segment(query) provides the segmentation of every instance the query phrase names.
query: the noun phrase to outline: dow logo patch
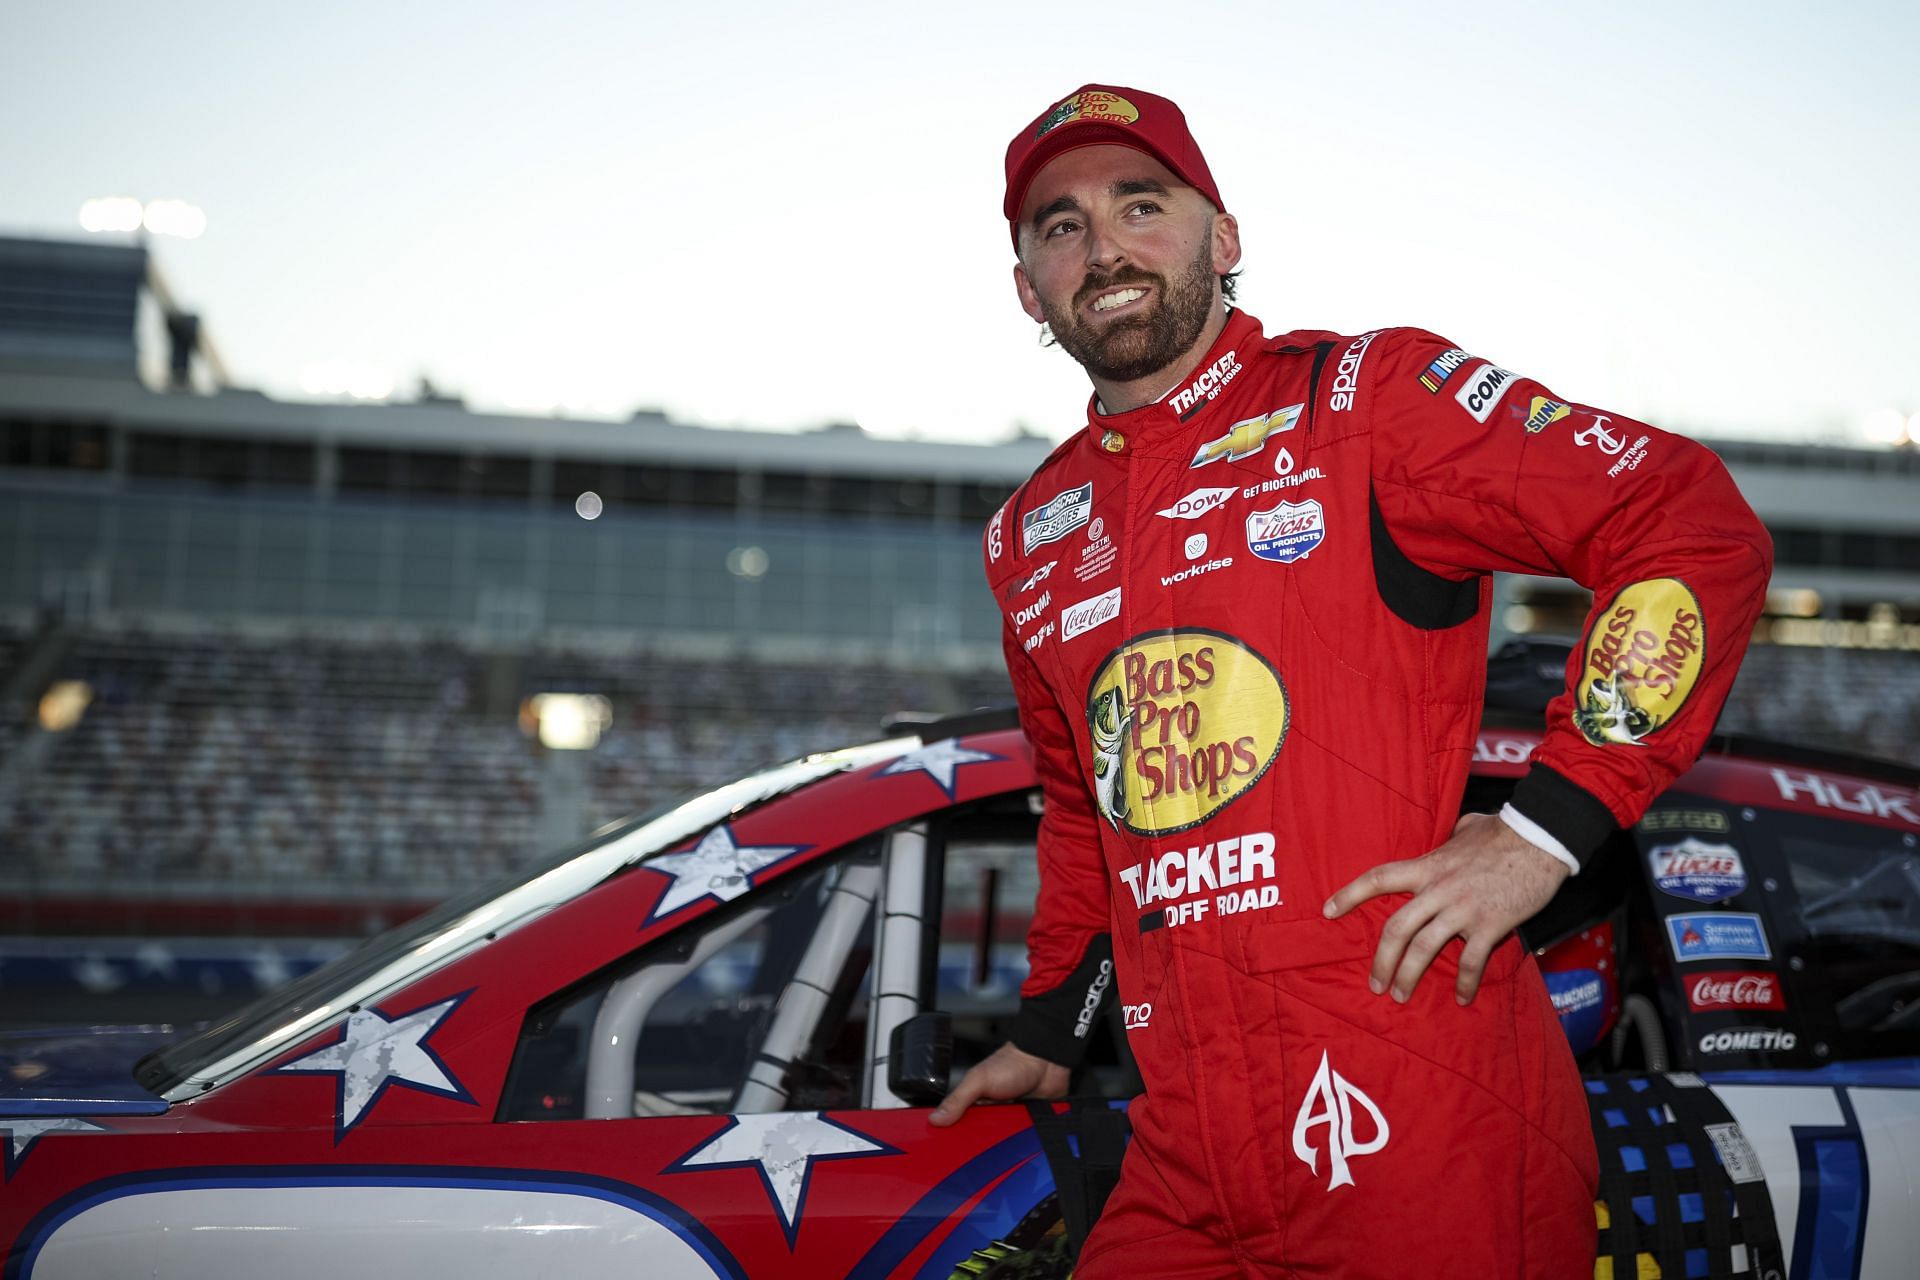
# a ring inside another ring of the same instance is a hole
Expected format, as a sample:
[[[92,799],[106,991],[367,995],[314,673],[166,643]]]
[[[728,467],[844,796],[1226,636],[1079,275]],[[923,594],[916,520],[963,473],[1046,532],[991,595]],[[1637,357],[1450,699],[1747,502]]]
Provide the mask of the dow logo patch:
[[[1115,650],[1102,663],[1089,687],[1087,715],[1094,753],[1094,792],[1100,812],[1116,827],[1144,836],[1183,831],[1208,819],[1253,786],[1276,760],[1289,723],[1289,699],[1279,674],[1259,655],[1226,633],[1195,629],[1142,633]]]
[[[1670,577],[1634,583],[1622,590],[1596,621],[1585,641],[1582,674],[1575,693],[1574,723],[1595,745],[1639,743],[1679,713],[1703,670],[1706,652],[1704,620],[1696,596],[1684,582]]]

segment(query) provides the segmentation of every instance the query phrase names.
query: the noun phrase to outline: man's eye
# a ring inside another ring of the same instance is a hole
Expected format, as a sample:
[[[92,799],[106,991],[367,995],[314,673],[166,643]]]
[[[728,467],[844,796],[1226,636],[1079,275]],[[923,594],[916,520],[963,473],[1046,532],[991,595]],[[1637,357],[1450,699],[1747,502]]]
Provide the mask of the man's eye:
[[[1045,232],[1045,236],[1050,238],[1078,228],[1077,225],[1070,220],[1063,219],[1050,225]]]
[[[1151,201],[1140,201],[1131,207],[1131,212],[1136,213],[1144,212],[1155,213],[1160,212],[1160,206]]]

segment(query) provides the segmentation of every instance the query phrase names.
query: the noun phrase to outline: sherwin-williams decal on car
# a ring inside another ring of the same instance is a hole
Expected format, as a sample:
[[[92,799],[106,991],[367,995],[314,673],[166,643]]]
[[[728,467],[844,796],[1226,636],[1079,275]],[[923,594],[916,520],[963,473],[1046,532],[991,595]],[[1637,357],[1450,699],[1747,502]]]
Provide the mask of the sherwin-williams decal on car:
[[[1326,539],[1326,526],[1323,508],[1319,500],[1309,499],[1299,503],[1282,502],[1269,510],[1252,512],[1246,519],[1246,536],[1249,549],[1256,557],[1288,565],[1306,557]]]
[[[1714,903],[1730,898],[1747,888],[1748,880],[1740,854],[1731,845],[1711,843],[1690,837],[1676,844],[1656,846],[1648,854],[1654,883],[1663,893],[1701,903]]]
[[[1594,744],[1636,744],[1659,729],[1681,711],[1704,666],[1706,647],[1704,620],[1697,598],[1684,582],[1670,577],[1633,583],[1621,591],[1594,624],[1585,641],[1582,674],[1575,693],[1574,722]]]
[[[1087,523],[1091,513],[1093,500],[1093,485],[1091,481],[1080,486],[1061,492],[1039,507],[1022,516],[1023,553],[1030,554],[1037,548],[1059,540],[1075,529]]]
[[[1086,711],[1094,748],[1094,790],[1101,811],[1114,826],[1142,835],[1165,834],[1199,825],[1254,785],[1276,759],[1289,724],[1289,700],[1281,677],[1264,658],[1227,634],[1193,628],[1139,634],[1108,655],[1090,684]]]
[[[1665,924],[1675,958],[1682,962],[1718,959],[1771,959],[1770,947],[1759,916],[1745,913],[1676,914],[1667,918]]]

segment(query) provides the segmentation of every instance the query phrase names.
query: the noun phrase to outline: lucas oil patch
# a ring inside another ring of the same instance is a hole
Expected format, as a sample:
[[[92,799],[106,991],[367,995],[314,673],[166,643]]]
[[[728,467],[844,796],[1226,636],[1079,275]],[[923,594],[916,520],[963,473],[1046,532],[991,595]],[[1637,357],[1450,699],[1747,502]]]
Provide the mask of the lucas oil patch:
[[[1289,699],[1280,676],[1265,659],[1228,634],[1200,629],[1180,629],[1139,634],[1108,655],[1089,686],[1087,713],[1094,753],[1093,788],[1100,811],[1115,827],[1142,835],[1159,835],[1196,827],[1254,786],[1276,759],[1289,725]]]
[[[1623,589],[1597,619],[1584,644],[1582,673],[1575,691],[1574,723],[1596,745],[1639,743],[1679,713],[1698,680],[1707,655],[1704,619],[1695,594],[1679,579],[1665,578],[1637,582]]]
[[[1246,536],[1249,549],[1256,557],[1288,565],[1307,556],[1326,539],[1326,526],[1323,508],[1318,500],[1310,499],[1299,503],[1282,502],[1272,509],[1252,512],[1246,519]]]

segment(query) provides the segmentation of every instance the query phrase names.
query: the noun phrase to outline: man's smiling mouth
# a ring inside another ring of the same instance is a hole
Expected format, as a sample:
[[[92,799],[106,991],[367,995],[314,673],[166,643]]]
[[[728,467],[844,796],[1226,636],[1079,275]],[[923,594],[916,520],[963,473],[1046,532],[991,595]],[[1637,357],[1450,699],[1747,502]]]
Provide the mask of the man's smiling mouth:
[[[1146,290],[1138,287],[1130,287],[1103,294],[1095,299],[1091,306],[1091,310],[1097,313],[1108,311],[1127,304],[1145,296]]]

